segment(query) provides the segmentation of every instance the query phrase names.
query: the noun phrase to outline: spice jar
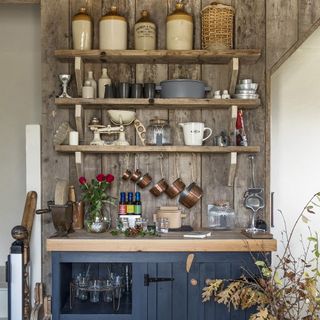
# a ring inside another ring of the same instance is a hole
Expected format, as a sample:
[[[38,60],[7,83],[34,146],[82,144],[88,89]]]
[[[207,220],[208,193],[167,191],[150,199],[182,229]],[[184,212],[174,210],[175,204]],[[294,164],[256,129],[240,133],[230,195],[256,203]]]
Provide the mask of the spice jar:
[[[73,49],[78,50],[88,50],[92,49],[92,18],[87,14],[86,9],[87,8],[82,7],[84,8],[80,8],[79,12],[72,18],[72,31],[73,45]]]
[[[110,12],[101,17],[99,24],[99,28],[100,32],[99,41],[100,49],[103,50],[127,50],[127,22],[125,18],[117,13],[117,6],[112,6]]]
[[[155,118],[150,120],[150,123],[146,130],[146,144],[149,145],[172,145],[171,132],[171,128],[167,120]]]
[[[136,22],[134,30],[135,40],[135,49],[138,50],[152,50],[156,49],[156,26],[155,24],[150,18],[149,12],[147,10],[143,10],[141,13],[141,18]]]
[[[192,50],[193,46],[193,19],[191,15],[186,12],[184,8],[184,4],[180,2],[176,3],[176,8],[174,12],[167,16],[166,23],[166,46],[168,50]]]

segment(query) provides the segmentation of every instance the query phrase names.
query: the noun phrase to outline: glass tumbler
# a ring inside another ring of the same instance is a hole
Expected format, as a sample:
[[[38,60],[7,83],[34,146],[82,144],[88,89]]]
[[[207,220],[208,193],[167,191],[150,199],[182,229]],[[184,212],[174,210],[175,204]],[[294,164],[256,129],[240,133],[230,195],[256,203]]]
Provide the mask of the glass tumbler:
[[[157,218],[156,225],[156,231],[162,233],[168,233],[169,229],[169,222],[168,218],[159,218],[158,220]]]
[[[101,281],[99,280],[92,280],[94,281],[90,281],[90,285],[89,290],[90,288],[90,302],[94,303],[98,303],[100,301],[100,297]]]
[[[83,276],[79,276],[81,277],[78,277],[78,285],[79,289],[78,294],[78,298],[79,300],[86,301],[88,298],[88,293],[89,281],[88,277]]]

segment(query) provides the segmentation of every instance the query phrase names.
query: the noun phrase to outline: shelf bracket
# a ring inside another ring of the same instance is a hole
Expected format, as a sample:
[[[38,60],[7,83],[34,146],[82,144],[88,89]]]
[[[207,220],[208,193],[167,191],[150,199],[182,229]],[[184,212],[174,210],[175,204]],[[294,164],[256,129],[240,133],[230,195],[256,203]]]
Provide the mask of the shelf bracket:
[[[75,57],[75,73],[76,81],[78,96],[82,97],[82,91],[84,70],[84,66],[83,61],[81,57]]]
[[[76,128],[79,133],[79,140],[82,141],[83,141],[84,137],[83,124],[83,109],[82,105],[76,105],[75,108],[75,116]]]
[[[233,186],[236,173],[237,163],[237,152],[231,152],[229,156],[229,167],[228,182],[228,186],[231,187]]]
[[[232,59],[229,64],[230,70],[230,81],[229,92],[231,95],[235,93],[235,89],[238,77],[239,69],[239,58],[232,58]]]
[[[81,152],[75,152],[75,158],[76,170],[78,178],[84,175],[83,164],[83,153]]]

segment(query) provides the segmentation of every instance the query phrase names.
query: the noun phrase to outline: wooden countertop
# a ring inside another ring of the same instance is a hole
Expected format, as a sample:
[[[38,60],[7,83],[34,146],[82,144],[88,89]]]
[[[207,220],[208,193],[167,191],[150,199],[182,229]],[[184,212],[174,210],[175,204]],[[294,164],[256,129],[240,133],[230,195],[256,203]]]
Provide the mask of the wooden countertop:
[[[242,235],[240,231],[213,231],[212,236],[203,239],[185,238],[182,236],[187,232],[170,232],[159,237],[145,237],[129,238],[122,235],[118,236],[112,236],[109,232],[98,234],[88,233],[82,229],[68,235],[68,237],[54,238],[47,239],[46,244],[47,251],[57,251],[116,252],[268,252],[277,250],[277,241],[274,239],[250,239]]]

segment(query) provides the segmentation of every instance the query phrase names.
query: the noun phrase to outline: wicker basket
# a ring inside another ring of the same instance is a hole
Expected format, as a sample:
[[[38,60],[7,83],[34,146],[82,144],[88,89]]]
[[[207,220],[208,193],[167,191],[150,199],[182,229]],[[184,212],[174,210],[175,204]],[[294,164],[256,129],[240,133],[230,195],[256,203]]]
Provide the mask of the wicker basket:
[[[202,16],[202,48],[211,50],[228,49],[233,49],[233,30],[235,10],[232,6],[223,5],[223,4],[212,3],[204,8],[201,12]]]

